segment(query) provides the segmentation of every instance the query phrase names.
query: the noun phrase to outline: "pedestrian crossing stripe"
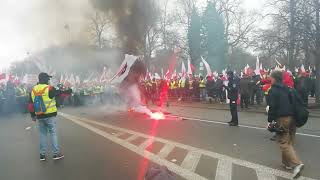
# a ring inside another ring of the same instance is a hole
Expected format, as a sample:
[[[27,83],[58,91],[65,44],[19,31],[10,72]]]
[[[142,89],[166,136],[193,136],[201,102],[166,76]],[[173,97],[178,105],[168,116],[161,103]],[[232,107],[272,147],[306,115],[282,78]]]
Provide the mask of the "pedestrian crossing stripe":
[[[93,132],[142,156],[160,165],[165,165],[173,172],[189,180],[209,180],[196,173],[195,170],[199,162],[201,156],[205,155],[218,160],[218,164],[215,179],[218,180],[232,180],[232,165],[238,165],[255,170],[258,180],[277,180],[277,176],[288,180],[292,178],[292,174],[284,171],[257,164],[251,162],[230,157],[225,155],[194,147],[176,142],[171,141],[161,138],[148,135],[108,124],[95,121],[63,113],[58,113],[63,117]],[[187,150],[188,152],[181,165],[178,165],[165,159],[175,147]],[[132,135],[126,139],[121,139],[117,136],[108,133],[93,126],[99,126],[111,129],[119,133],[126,133]],[[163,143],[164,145],[158,154],[154,154],[146,150],[147,147],[155,141]],[[140,137],[146,139],[143,143],[138,146],[131,144],[130,142]],[[300,177],[299,180],[316,180],[308,177]]]

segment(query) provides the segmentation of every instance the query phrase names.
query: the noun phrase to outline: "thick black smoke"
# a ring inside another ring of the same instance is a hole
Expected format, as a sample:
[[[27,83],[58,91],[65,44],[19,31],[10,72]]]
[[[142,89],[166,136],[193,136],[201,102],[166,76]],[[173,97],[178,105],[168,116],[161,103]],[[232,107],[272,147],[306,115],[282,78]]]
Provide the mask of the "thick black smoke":
[[[152,22],[154,20],[155,14],[153,4],[153,0],[91,0],[93,7],[97,9],[102,11],[111,13],[112,17],[111,21],[112,20],[116,26],[116,28],[118,35],[121,39],[125,49],[124,48],[125,53],[137,55],[142,52],[138,52],[143,48],[144,42],[144,36],[146,32],[147,28]]]

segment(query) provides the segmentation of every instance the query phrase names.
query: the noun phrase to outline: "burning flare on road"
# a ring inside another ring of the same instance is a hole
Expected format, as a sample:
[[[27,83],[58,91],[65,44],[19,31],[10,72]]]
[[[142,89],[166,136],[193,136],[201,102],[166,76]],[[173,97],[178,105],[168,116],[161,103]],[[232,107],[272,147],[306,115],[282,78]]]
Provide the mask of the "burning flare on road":
[[[161,112],[155,112],[150,114],[150,118],[156,120],[161,120],[165,119],[165,117],[163,113]]]

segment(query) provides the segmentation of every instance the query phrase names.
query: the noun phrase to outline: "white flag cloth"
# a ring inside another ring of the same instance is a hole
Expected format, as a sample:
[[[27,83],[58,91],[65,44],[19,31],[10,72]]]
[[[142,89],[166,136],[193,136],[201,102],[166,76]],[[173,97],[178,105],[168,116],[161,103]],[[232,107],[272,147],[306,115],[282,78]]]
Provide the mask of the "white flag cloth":
[[[162,67],[161,70],[161,77],[164,78],[164,71]]]
[[[73,86],[74,87],[76,83],[76,81],[74,75],[75,74],[71,74],[70,79],[69,77],[69,81],[72,87]]]
[[[191,62],[189,58],[188,61],[188,75],[192,75],[193,73],[192,74]]]
[[[182,68],[181,69],[182,77],[186,77],[186,72],[187,74],[186,69],[184,62],[182,60]]]
[[[202,61],[204,64],[206,68],[207,72],[207,76],[212,76],[212,71],[208,62],[202,57],[201,56]]]
[[[126,53],[125,58],[120,67],[118,71],[111,80],[111,83],[121,83],[128,75],[131,68],[138,58],[137,56],[130,55],[127,54]]]
[[[300,69],[302,73],[306,72],[304,65],[302,64]]]
[[[257,55],[256,66],[255,73],[256,75],[260,75],[260,61],[258,56]]]
[[[81,81],[79,76],[76,76],[76,83],[77,85],[81,84]]]
[[[161,78],[159,74],[157,73],[155,73],[154,78],[158,80],[162,79]]]

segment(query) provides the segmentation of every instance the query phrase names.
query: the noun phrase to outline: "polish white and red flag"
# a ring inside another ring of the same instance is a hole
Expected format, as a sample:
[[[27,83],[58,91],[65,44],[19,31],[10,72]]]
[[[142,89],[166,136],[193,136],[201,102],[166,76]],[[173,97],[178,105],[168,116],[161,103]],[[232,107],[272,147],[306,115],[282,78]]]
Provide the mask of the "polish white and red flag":
[[[194,65],[192,65],[190,59],[188,59],[188,75],[192,75],[196,68],[195,69]]]
[[[202,61],[206,68],[207,72],[207,76],[211,77],[212,76],[213,76],[211,68],[208,62],[202,57],[201,56]]]

